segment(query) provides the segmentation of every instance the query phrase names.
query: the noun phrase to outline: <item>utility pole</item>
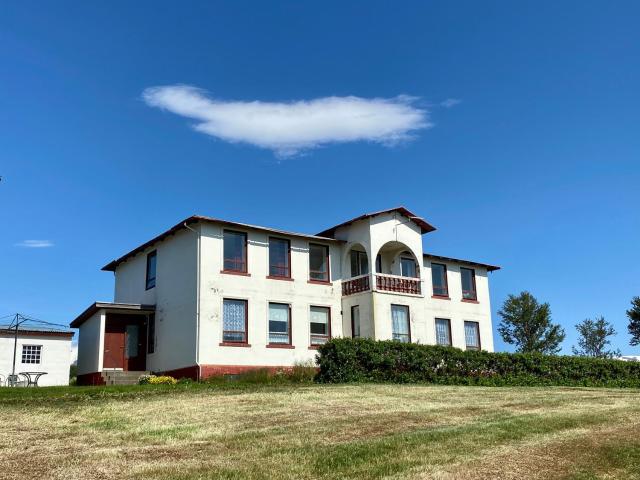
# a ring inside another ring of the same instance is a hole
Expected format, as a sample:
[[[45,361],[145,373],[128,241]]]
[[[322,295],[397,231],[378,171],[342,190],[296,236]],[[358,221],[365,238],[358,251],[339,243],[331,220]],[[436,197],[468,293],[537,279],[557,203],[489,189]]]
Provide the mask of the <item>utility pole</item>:
[[[16,361],[17,347],[18,331],[20,314],[16,314],[14,318],[15,323],[14,342],[13,362],[12,369],[12,382],[14,378],[15,380],[15,367]]]

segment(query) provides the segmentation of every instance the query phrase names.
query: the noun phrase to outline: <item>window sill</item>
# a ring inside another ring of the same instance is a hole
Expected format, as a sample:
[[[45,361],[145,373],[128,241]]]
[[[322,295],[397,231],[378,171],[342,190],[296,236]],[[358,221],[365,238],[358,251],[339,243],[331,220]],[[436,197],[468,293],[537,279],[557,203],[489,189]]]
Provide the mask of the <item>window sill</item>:
[[[290,277],[286,277],[270,276],[266,276],[267,279],[275,280],[288,281],[294,281],[294,279]]]
[[[268,344],[267,343],[266,348],[270,348],[289,349],[295,349],[295,346],[288,344]]]
[[[330,281],[311,280],[310,280],[309,279],[307,283],[311,284],[328,285],[332,285],[332,282]]]
[[[320,346],[323,346],[321,345],[311,345],[307,348],[310,350],[318,350]]]
[[[461,301],[465,303],[479,304],[480,302],[476,300],[468,299],[462,299]]]
[[[446,300],[450,300],[452,299],[448,296],[440,295],[432,295],[432,297],[430,298],[437,299]]]
[[[251,345],[247,343],[243,343],[237,342],[239,343],[229,342],[221,342],[220,341],[219,346],[236,347],[251,347]]]
[[[221,270],[220,273],[223,274],[235,275],[244,276],[250,277],[251,275],[250,273],[244,272],[235,271],[227,270]]]

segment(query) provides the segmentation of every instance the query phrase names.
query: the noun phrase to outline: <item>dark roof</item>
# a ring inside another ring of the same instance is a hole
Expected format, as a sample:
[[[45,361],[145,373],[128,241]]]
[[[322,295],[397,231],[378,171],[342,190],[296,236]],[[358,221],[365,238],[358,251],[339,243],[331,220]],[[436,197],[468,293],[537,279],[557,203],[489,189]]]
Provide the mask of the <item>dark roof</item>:
[[[478,262],[467,260],[441,256],[429,254],[424,254],[423,257],[435,260],[446,261],[464,264],[472,266],[477,266],[486,268],[489,271],[493,271],[498,270],[502,267]]]
[[[74,336],[74,332],[67,330],[43,326],[25,325],[20,325],[18,328],[18,336],[57,336],[70,338]],[[0,335],[15,335],[15,328],[8,325],[0,325]]]
[[[155,305],[134,304],[126,303],[102,302],[96,302],[91,305],[70,323],[70,328],[77,328],[97,312],[102,309],[114,310],[121,311],[118,313],[139,312],[148,312],[150,313],[155,311]]]
[[[393,208],[365,214],[344,222],[316,234],[320,236],[330,237],[334,235],[336,230],[341,227],[346,226],[360,220],[362,220],[379,215],[388,213],[397,212],[413,221],[417,225],[421,228],[421,234],[426,234],[437,229],[423,219],[410,211],[403,206]]]
[[[201,222],[209,222],[241,228],[264,231],[280,235],[305,238],[321,241],[339,242],[337,240],[316,235],[312,235],[287,231],[266,227],[230,221],[199,215],[194,215],[182,221],[164,232],[132,250],[119,258],[110,262],[101,269],[104,271],[114,271],[118,265],[146,249],[156,243],[163,240],[169,236],[174,234],[178,231],[186,228],[185,225]]]

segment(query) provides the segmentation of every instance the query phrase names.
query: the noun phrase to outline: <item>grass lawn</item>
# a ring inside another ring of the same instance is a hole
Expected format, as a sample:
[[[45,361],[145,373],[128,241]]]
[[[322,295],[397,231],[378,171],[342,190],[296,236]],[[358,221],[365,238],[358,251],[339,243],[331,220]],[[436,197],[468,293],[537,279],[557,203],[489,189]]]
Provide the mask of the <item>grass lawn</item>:
[[[222,386],[197,385],[85,388],[0,389],[0,478],[92,479],[345,478],[425,478],[448,479],[495,478],[640,479],[640,390],[569,388],[499,388],[398,385]]]

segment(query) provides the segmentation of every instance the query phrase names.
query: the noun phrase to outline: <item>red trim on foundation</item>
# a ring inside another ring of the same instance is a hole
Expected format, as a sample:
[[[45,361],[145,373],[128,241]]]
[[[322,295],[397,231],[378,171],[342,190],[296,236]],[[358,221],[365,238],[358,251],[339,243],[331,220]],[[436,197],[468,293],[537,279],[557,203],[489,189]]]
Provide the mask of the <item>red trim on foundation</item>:
[[[289,371],[294,367],[288,366],[289,367],[281,366],[257,366],[259,365],[251,366],[227,365],[200,365],[201,376],[201,380],[210,377],[226,375],[235,375],[257,370],[263,370],[265,369],[272,373],[275,373],[279,371]]]
[[[106,383],[100,372],[93,372],[86,374],[81,374],[77,376],[77,385],[82,386],[91,386],[106,385]]]
[[[196,365],[191,366],[162,372],[163,375],[171,376],[177,379],[184,378],[189,378],[197,381],[199,378],[200,368]]]

